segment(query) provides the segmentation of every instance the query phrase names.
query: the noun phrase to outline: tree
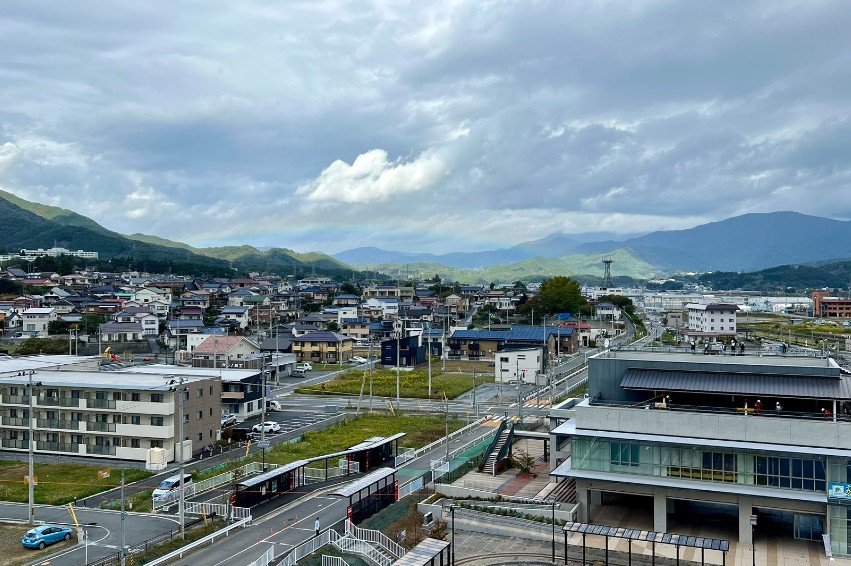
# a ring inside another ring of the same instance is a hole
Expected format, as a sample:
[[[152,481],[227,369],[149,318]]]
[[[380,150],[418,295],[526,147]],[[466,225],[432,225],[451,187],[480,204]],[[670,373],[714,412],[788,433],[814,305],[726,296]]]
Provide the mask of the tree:
[[[569,313],[577,313],[581,305],[585,304],[586,300],[581,294],[581,289],[578,283],[567,277],[559,276],[544,281],[541,285],[539,296],[540,298],[540,304],[543,310],[542,314]]]
[[[332,320],[327,323],[326,328],[328,330],[332,332],[339,332],[340,330],[339,324],[335,321]]]
[[[361,292],[356,286],[348,282],[346,282],[341,285],[340,290],[344,293],[353,295],[360,296]]]

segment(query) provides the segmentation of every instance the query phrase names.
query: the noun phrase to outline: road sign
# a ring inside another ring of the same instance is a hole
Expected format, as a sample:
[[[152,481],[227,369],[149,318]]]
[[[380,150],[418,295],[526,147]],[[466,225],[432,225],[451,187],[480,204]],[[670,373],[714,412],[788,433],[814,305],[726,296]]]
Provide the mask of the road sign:
[[[266,449],[270,447],[270,441],[259,441],[257,444],[257,446],[261,449]]]

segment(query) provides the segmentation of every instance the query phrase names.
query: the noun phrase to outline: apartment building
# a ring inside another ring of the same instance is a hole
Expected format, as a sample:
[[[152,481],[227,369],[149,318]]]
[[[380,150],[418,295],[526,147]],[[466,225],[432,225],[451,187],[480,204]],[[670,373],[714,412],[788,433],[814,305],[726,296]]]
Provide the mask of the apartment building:
[[[720,340],[735,337],[737,333],[736,316],[739,307],[734,304],[722,304],[718,303],[704,304],[693,303],[687,305],[688,319],[688,328],[684,332],[687,338],[707,341]]]
[[[553,430],[553,460],[559,464],[551,474],[575,482],[580,522],[591,522],[600,506],[622,503],[653,516],[652,530],[676,533],[679,520],[691,521],[703,515],[736,527],[740,543],[751,544],[754,518],[756,539],[767,535],[819,541],[826,534],[834,555],[848,555],[851,542],[851,516],[845,493],[851,493],[851,380],[832,359],[821,357],[744,356],[708,357],[685,354],[619,350],[589,360],[588,398],[575,406],[574,416]]]
[[[292,351],[296,358],[300,362],[325,363],[339,363],[348,361],[352,358],[354,340],[340,334],[328,331],[316,331],[294,338],[292,345]]]
[[[3,427],[0,431],[0,444],[3,450],[25,452],[29,450],[30,432],[32,428],[35,451],[54,455],[68,455],[150,462],[150,449],[164,449],[167,461],[174,461],[180,428],[179,368],[171,367],[158,374],[99,371],[82,367],[61,367],[63,356],[56,357],[58,365],[50,366],[51,355],[40,358],[0,360],[0,413]],[[183,414],[183,438],[192,442],[187,456],[198,454],[206,446],[214,442],[220,426],[221,400],[221,379],[210,376],[186,376],[182,378],[184,391]],[[33,393],[30,399],[28,383],[32,372]]]

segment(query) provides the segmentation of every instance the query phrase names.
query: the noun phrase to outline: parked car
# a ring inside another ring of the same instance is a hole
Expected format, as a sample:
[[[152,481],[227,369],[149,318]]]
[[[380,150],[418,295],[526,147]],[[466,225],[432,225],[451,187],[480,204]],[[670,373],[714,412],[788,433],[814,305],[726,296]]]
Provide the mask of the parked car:
[[[296,365],[296,369],[301,369],[305,371],[312,371],[312,365],[308,362],[303,362],[305,363],[300,363]]]
[[[292,370],[291,377],[305,377],[306,373],[307,370],[300,368],[296,367],[293,371]]]
[[[704,354],[720,354],[724,349],[724,344],[716,342],[714,342],[706,345],[704,349]]]
[[[267,421],[265,422],[256,424],[252,428],[252,432],[258,433],[262,431],[269,432],[279,432],[281,427],[277,422],[271,421]]]
[[[42,549],[46,546],[61,541],[67,541],[76,535],[70,527],[57,525],[43,524],[27,531],[22,540],[22,546],[29,548],[35,548]]]
[[[23,336],[22,332],[14,332],[12,335],[12,337],[18,338]]]
[[[230,414],[221,414],[221,428],[224,428],[232,426],[237,423],[237,419],[236,415]]]
[[[352,362],[360,364],[367,363],[367,359],[361,356],[353,356],[351,359]]]

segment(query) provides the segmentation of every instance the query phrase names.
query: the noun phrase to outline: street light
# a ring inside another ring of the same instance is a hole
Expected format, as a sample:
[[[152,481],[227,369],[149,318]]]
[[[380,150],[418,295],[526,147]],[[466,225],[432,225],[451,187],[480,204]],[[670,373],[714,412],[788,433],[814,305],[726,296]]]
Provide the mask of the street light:
[[[557,502],[553,499],[552,506],[552,556],[551,558],[553,563],[555,563],[555,513]]]
[[[750,517],[750,522],[752,530],[752,566],[755,566],[755,527],[757,523],[757,517],[754,513]]]
[[[451,517],[451,559],[450,557],[451,566],[455,566],[455,505],[451,503],[450,507]]]

